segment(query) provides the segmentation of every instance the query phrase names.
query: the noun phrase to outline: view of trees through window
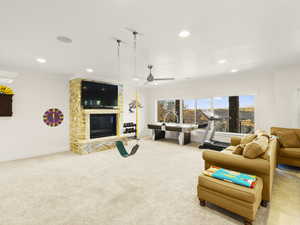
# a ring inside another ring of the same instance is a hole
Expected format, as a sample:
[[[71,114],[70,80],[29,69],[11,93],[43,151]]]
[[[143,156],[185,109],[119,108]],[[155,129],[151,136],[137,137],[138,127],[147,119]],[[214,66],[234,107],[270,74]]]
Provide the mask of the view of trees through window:
[[[182,100],[182,122],[185,123],[198,123],[196,124],[207,122],[207,118],[212,116],[221,119],[214,122],[214,124],[216,131],[225,132],[252,133],[254,132],[255,123],[254,118],[254,103],[255,97],[251,95],[245,96],[227,96],[210,98],[202,99],[186,99]],[[157,106],[157,117],[159,122],[164,121],[167,112],[171,111],[176,113],[179,118],[180,112],[180,100],[159,100]],[[176,122],[176,117],[173,113],[169,113],[167,117],[167,122]]]
[[[158,122],[164,122],[166,119],[166,122],[180,122],[180,100],[160,100],[158,101],[157,102],[157,118]]]
[[[210,98],[206,98],[208,99],[197,99],[196,102],[196,123],[204,123],[208,121],[207,117],[209,117],[213,116],[212,103],[212,99]]]
[[[191,100],[183,100],[183,104],[182,102],[183,107],[182,111],[183,117],[183,123],[195,123],[195,114],[196,110],[195,105],[195,100],[193,99]]]
[[[253,96],[239,96],[239,119],[240,123],[239,125],[240,129],[240,133],[253,133],[254,131],[255,126],[254,115],[254,103],[255,97]]]
[[[229,97],[225,96],[227,97],[214,97],[213,100],[213,116],[218,118],[222,120],[220,120],[214,121],[214,124],[216,131],[225,132],[229,132]]]

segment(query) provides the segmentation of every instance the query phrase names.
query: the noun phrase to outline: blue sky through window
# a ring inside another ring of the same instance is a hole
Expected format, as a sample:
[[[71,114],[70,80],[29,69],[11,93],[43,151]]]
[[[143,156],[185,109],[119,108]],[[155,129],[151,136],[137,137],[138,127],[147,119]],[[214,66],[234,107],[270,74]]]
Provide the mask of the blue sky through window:
[[[211,99],[209,98],[207,99],[197,99],[197,109],[201,109],[203,110],[207,109],[211,109]]]
[[[229,106],[229,104],[228,97],[226,96],[222,97],[214,97],[213,100],[213,105],[215,109],[222,108],[228,108]]]
[[[254,107],[255,96],[251,95],[247,95],[249,96],[239,96],[239,101],[240,107]]]
[[[187,109],[195,109],[195,99],[192,99],[188,100],[183,100],[184,107]]]

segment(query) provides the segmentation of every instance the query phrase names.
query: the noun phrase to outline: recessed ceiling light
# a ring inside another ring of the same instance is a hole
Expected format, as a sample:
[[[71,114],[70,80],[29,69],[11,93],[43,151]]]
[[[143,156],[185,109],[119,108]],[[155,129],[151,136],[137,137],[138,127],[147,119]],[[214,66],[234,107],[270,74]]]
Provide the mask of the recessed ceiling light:
[[[139,78],[136,77],[132,79],[135,81],[139,81]]]
[[[218,61],[219,64],[223,64],[227,62],[227,60],[226,59],[222,59]]]
[[[88,68],[87,67],[86,72],[90,73],[94,72],[94,70],[90,68]]]
[[[238,69],[232,69],[231,72],[234,73],[238,72]]]
[[[190,36],[191,33],[190,32],[186,30],[183,30],[177,35],[182,38],[186,38],[186,37]]]
[[[57,40],[64,43],[72,43],[72,39],[68,37],[64,36],[57,36]]]
[[[48,61],[46,59],[42,58],[37,58],[36,61],[40,63],[46,63]]]

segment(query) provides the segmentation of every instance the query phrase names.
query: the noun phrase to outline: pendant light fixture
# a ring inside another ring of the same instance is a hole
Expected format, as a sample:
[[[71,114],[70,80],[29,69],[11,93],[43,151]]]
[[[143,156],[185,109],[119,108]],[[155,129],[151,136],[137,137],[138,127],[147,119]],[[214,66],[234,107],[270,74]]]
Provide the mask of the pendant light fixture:
[[[129,28],[124,28],[127,30],[131,32],[133,36],[133,44],[134,60],[134,67],[133,76],[133,80],[138,80],[137,75],[137,36],[139,35],[143,35],[143,34],[133,29]]]
[[[118,38],[113,38],[113,40],[115,40],[117,44],[117,56],[118,72],[118,77],[119,75],[118,79],[121,79],[121,64],[120,51],[121,43],[125,44],[127,43]]]

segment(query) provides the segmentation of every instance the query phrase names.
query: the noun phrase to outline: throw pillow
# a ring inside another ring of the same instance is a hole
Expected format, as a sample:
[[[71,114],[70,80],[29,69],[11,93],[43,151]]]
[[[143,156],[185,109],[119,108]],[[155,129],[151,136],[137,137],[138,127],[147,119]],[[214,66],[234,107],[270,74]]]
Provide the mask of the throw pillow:
[[[281,145],[286,148],[299,148],[300,146],[300,140],[298,136],[295,131],[291,130],[289,131],[277,131],[277,133],[278,139]]]
[[[265,153],[268,147],[269,140],[268,137],[264,136],[260,136],[255,140],[251,142],[246,145],[243,152],[243,156],[246,158],[254,159],[260,156]]]
[[[241,139],[240,145],[241,144],[245,145],[253,141],[257,136],[256,134],[249,134],[245,136]]]
[[[268,148],[262,155],[258,156],[263,159],[268,160],[270,157],[269,153],[270,155],[269,146]]]
[[[235,148],[233,152],[233,154],[242,155],[243,153],[243,152],[245,145],[241,144],[236,146],[235,147]]]

